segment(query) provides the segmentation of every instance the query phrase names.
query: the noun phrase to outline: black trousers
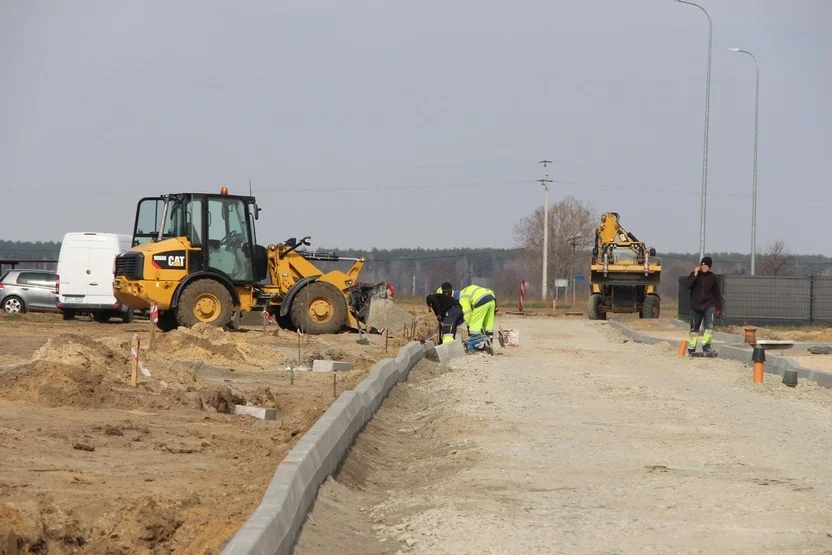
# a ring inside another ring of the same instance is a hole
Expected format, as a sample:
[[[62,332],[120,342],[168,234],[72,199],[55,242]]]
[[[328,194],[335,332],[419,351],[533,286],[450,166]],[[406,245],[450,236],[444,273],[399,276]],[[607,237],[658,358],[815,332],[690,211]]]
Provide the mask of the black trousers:
[[[442,321],[441,328],[441,336],[440,341],[444,344],[447,337],[449,342],[455,338],[457,328],[464,320],[462,310],[460,306],[452,306],[447,312]]]

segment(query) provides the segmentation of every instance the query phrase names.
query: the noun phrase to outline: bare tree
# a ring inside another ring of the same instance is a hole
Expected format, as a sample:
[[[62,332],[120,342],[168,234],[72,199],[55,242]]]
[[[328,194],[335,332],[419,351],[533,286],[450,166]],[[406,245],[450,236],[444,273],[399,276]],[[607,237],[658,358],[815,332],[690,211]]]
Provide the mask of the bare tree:
[[[495,269],[490,276],[492,287],[499,299],[517,299],[519,295],[519,289],[521,278],[527,281],[525,288],[525,295],[527,299],[531,299],[540,285],[536,288],[533,284],[529,283],[529,273],[527,264],[520,260],[514,260],[505,263],[500,267]]]
[[[764,252],[759,256],[757,274],[767,276],[781,276],[794,275],[796,270],[796,257],[791,253],[782,239],[777,239],[775,242],[767,246]]]
[[[551,280],[570,277],[573,252],[569,237],[580,235],[577,245],[579,251],[590,247],[593,243],[597,217],[591,204],[582,202],[570,195],[549,208],[549,246],[548,261],[550,265],[548,275]],[[530,215],[520,220],[513,228],[515,244],[525,250],[524,259],[534,275],[524,277],[528,281],[538,285],[542,272],[543,226],[544,209],[541,205]]]

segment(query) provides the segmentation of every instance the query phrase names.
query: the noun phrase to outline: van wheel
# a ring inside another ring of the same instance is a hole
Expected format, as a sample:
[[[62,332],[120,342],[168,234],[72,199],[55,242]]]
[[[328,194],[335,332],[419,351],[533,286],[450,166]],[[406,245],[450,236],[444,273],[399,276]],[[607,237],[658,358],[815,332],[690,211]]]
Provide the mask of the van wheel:
[[[122,313],[121,318],[122,323],[128,324],[132,322],[134,317],[133,310],[131,309],[127,311]]]
[[[110,320],[110,315],[105,312],[92,312],[91,317],[95,322],[100,323],[105,323]]]
[[[203,323],[218,327],[224,327],[229,323],[233,315],[233,306],[231,296],[224,286],[218,282],[211,279],[200,279],[187,285],[180,298],[176,313],[176,317],[180,324],[187,327],[191,327],[198,323]]]
[[[69,320],[73,320],[75,317],[75,311],[73,310],[63,310],[62,313],[62,319],[66,321]]]

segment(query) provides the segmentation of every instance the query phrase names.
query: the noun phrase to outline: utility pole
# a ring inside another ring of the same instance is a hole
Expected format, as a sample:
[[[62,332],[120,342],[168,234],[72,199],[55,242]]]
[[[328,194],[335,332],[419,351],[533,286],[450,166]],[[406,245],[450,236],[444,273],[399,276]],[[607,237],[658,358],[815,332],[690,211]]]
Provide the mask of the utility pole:
[[[548,184],[552,182],[546,174],[544,178],[537,180],[544,186],[545,192],[543,228],[543,251],[542,274],[542,300],[547,300],[548,278],[547,274],[548,268],[548,229],[549,225],[548,218],[548,209],[549,203],[548,198],[549,188]],[[543,160],[538,162],[543,164],[544,168],[553,161]]]
[[[576,302],[575,279],[575,267],[576,249],[578,241],[581,237],[580,235],[574,235],[568,238],[568,243],[573,247],[572,270],[572,286],[573,300],[572,305],[573,311]]]

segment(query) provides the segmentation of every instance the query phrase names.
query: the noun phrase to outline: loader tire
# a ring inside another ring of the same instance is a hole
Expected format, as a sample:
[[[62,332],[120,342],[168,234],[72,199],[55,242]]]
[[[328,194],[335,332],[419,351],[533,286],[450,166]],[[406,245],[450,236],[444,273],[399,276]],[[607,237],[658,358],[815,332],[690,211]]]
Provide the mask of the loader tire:
[[[181,326],[191,327],[198,323],[203,323],[222,328],[229,323],[233,315],[234,308],[231,296],[225,287],[218,282],[211,279],[199,279],[187,285],[180,297],[176,313],[176,318]]]
[[[640,315],[643,318],[658,318],[660,313],[660,299],[655,295],[647,295],[644,300]]]
[[[591,320],[606,320],[606,313],[601,311],[601,306],[603,302],[603,297],[599,294],[591,294],[587,302],[585,312],[586,317]]]
[[[329,283],[317,281],[307,285],[294,296],[290,312],[293,326],[303,333],[318,334],[334,333],[340,330],[346,322],[348,306],[345,296],[338,288]]]
[[[162,332],[168,332],[178,328],[178,323],[175,310],[169,310],[167,311],[159,311],[158,316],[157,328]]]

